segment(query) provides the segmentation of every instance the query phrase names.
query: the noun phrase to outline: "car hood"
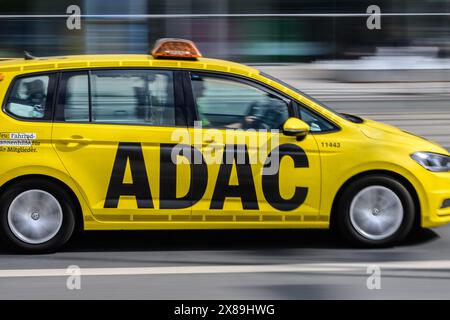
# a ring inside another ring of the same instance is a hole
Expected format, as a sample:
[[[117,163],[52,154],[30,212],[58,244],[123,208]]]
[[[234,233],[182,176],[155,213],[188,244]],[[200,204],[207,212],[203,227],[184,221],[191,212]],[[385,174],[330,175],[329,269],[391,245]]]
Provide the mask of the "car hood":
[[[400,129],[394,126],[382,123],[367,119],[364,119],[363,123],[359,125],[362,133],[366,136],[371,139],[380,140],[384,140],[391,143],[400,143],[403,145],[407,145],[411,147],[417,151],[423,151],[434,152],[444,154],[448,154],[448,151],[438,144],[432,141],[428,140],[424,138]]]

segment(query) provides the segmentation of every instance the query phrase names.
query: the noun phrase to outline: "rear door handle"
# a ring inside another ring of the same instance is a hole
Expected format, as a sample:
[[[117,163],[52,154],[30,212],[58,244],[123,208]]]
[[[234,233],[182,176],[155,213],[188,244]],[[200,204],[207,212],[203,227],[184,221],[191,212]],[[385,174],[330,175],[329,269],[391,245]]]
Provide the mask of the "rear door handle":
[[[87,144],[92,142],[92,140],[78,135],[74,135],[68,138],[64,138],[60,139],[61,142],[65,144],[75,143],[82,144]]]

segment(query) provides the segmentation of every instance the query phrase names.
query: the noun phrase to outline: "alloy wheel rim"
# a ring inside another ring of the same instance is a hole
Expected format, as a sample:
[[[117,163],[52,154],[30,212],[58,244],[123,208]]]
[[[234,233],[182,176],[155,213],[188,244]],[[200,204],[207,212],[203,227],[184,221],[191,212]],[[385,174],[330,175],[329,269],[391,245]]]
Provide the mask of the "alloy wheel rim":
[[[377,185],[367,187],[358,192],[352,201],[350,208],[350,220],[352,225],[357,232],[366,238],[372,240],[383,240],[393,235],[400,227],[403,220],[404,212],[403,204],[397,194],[387,187]]]
[[[59,231],[62,225],[63,219],[63,212],[59,201],[51,194],[42,190],[33,189],[25,191],[16,196],[12,202],[8,210],[8,224],[11,231],[17,238],[26,243],[31,244],[39,244],[44,243],[52,239]]]

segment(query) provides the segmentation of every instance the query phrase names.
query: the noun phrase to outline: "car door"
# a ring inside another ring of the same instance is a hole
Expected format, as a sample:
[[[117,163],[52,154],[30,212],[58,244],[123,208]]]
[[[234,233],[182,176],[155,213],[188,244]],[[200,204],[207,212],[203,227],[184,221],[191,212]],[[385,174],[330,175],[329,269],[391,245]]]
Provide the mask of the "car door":
[[[174,133],[178,130],[186,130],[186,113],[183,106],[182,89],[178,86],[179,72],[169,70],[147,69],[130,70],[126,69],[104,70],[95,69],[90,71],[61,72],[52,138],[53,144],[59,156],[70,175],[80,187],[96,219],[109,222],[118,221],[153,222],[179,221],[190,220],[190,166],[181,164],[175,168],[171,162],[170,154]],[[161,180],[161,171],[164,176]]]
[[[275,223],[316,221],[318,217],[320,198],[320,161],[317,144],[313,135],[307,135],[301,142],[295,137],[287,136],[282,133],[282,125],[289,117],[297,116],[292,101],[274,90],[248,80],[236,77],[203,72],[191,72],[191,84],[197,119],[196,126],[191,130],[193,143],[201,150],[208,169],[207,185],[199,183],[195,184],[203,188],[203,199],[194,205],[192,211],[192,220],[202,221],[240,223],[270,222]]]

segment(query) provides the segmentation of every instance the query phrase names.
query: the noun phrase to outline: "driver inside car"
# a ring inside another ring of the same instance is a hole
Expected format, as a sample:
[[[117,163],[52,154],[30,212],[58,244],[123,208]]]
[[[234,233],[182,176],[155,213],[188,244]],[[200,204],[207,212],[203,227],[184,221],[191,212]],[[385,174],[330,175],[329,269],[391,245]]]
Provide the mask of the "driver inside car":
[[[279,100],[271,98],[270,93],[262,100],[256,100],[246,107],[248,110],[241,121],[233,121],[223,125],[224,128],[231,129],[267,129],[280,128],[287,118],[287,117]],[[192,83],[192,88],[195,99],[198,105],[199,118],[203,127],[210,127],[212,125],[206,114],[204,109],[201,103],[198,103],[201,98],[205,97],[205,92],[206,90],[204,82],[200,77],[194,77]]]

